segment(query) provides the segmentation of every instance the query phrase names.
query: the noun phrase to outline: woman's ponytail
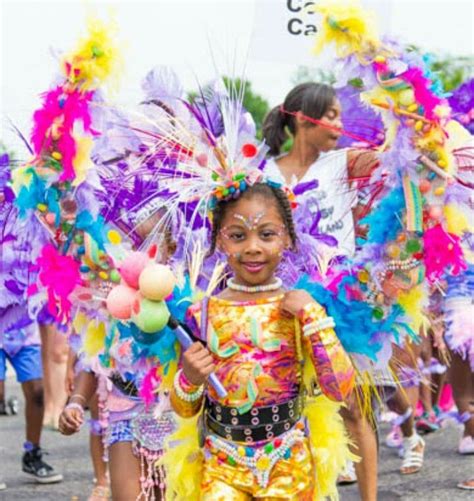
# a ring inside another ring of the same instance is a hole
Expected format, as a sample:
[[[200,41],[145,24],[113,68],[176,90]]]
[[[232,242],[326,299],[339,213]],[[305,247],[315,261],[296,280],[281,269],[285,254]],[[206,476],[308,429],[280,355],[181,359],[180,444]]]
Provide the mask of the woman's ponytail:
[[[334,90],[331,86],[314,82],[306,82],[298,85],[291,90],[286,97],[283,105],[274,107],[267,116],[264,121],[262,129],[264,138],[270,149],[268,154],[275,156],[281,153],[281,149],[290,134],[295,135],[297,131],[296,122],[293,115],[300,110],[303,115],[311,118],[320,119],[327,111],[334,101],[336,94]],[[307,122],[309,126],[316,126],[308,122]]]
[[[264,120],[262,128],[263,136],[266,143],[269,147],[269,154],[272,156],[276,156],[280,154],[282,146],[289,137],[285,129],[287,122],[286,115],[281,111],[281,107],[280,105],[273,108],[267,115]]]

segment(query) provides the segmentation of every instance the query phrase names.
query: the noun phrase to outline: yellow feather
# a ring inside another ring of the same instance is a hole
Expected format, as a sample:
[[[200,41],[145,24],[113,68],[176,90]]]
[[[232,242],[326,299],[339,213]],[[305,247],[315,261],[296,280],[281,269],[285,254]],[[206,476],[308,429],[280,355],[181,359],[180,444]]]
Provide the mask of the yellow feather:
[[[78,311],[75,316],[72,324],[74,331],[75,332],[80,335],[86,326],[88,319],[84,312],[80,311]]]
[[[448,204],[443,208],[445,219],[446,219],[447,229],[448,232],[459,236],[466,232],[474,232],[474,226],[470,224],[468,219],[464,213],[457,207],[452,204]]]
[[[337,477],[343,471],[348,460],[359,460],[349,449],[349,439],[339,412],[341,404],[332,401],[323,395],[316,397],[308,398],[305,405],[304,414],[307,420],[310,432],[310,443],[315,464],[316,474],[316,486],[313,500],[321,500],[328,497],[332,500],[339,499],[337,488]]]
[[[159,386],[157,392],[165,391],[169,391],[172,389],[173,385],[174,378],[176,374],[178,367],[178,360],[172,360],[164,367],[160,365],[158,368],[159,375],[161,376],[161,381]],[[178,352],[179,354],[179,347],[177,347]]]
[[[93,165],[91,159],[90,154],[93,144],[92,138],[84,136],[85,137],[78,136],[73,134],[76,144],[76,154],[73,160],[73,165],[76,176],[73,182],[73,186],[77,186],[83,182],[86,178],[87,172]]]
[[[164,454],[157,463],[165,468],[168,488],[166,494],[166,501],[196,501],[200,499],[200,493],[203,459],[203,454],[200,447],[199,440],[199,425],[198,421],[200,414],[191,418],[181,418],[177,416],[178,426],[178,430],[168,438]]]
[[[398,304],[403,308],[410,320],[410,326],[415,332],[419,332],[421,326],[426,325],[427,319],[423,311],[428,302],[428,296],[425,288],[422,284],[405,293],[400,294],[398,298]]]
[[[106,335],[106,330],[104,322],[96,322],[96,320],[92,320],[88,324],[84,339],[83,350],[88,357],[91,357],[97,354],[103,349]]]
[[[338,57],[346,57],[351,54],[355,53],[361,55],[365,52],[374,52],[375,49],[381,46],[376,26],[375,17],[372,12],[362,8],[358,0],[323,0],[317,2],[315,6],[315,11],[323,14],[323,22],[320,30],[316,36],[316,43],[314,49],[314,53],[319,53],[322,49],[328,45],[334,44]]]
[[[88,18],[88,35],[80,41],[76,50],[65,57],[63,63],[64,72],[72,79],[72,83],[76,83],[80,85],[81,90],[90,90],[96,88],[112,76],[117,74],[120,60],[115,38],[117,30],[117,25],[110,23],[108,26],[99,19]],[[67,72],[67,65],[71,65],[72,71]]]

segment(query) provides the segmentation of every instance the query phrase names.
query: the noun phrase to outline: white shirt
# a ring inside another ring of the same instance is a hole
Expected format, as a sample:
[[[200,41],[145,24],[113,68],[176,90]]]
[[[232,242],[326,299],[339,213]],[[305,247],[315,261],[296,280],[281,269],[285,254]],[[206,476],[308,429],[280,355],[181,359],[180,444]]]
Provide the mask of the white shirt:
[[[347,167],[347,150],[334,150],[326,153],[321,153],[317,160],[309,167],[303,178],[299,180],[294,176],[289,185],[292,189],[296,185],[318,180],[318,187],[307,191],[301,196],[305,202],[309,203],[309,210],[316,215],[318,210],[322,213],[319,225],[319,231],[337,238],[341,254],[352,256],[355,251],[355,234],[352,208],[357,204],[357,192],[349,186]],[[270,180],[286,185],[286,181],[274,159],[268,159],[264,171]]]

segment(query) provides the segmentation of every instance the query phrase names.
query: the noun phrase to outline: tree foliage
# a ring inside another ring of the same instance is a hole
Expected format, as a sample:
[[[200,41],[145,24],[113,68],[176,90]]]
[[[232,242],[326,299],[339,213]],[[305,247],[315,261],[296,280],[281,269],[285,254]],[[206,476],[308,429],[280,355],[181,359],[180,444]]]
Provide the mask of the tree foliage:
[[[265,117],[270,109],[268,101],[252,89],[252,85],[250,81],[237,78],[223,77],[223,81],[226,88],[231,96],[237,99],[241,99],[244,107],[251,115],[256,124],[257,136],[260,140],[262,137],[262,125]],[[198,98],[201,94],[195,91],[191,91],[187,93],[188,99],[192,100]],[[204,86],[204,95],[206,90]]]
[[[243,97],[242,101],[244,107],[252,116],[255,122],[257,130],[257,136],[261,139],[261,130],[264,119],[270,109],[268,101],[252,89],[252,85],[250,81],[237,78],[224,77],[224,83],[227,89],[234,95]]]

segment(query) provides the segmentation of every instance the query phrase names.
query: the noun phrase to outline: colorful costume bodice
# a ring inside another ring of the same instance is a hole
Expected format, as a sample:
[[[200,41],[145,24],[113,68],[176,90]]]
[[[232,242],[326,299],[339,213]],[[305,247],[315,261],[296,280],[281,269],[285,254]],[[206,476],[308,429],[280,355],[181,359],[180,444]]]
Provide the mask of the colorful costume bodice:
[[[211,399],[225,406],[238,408],[239,413],[247,412],[253,407],[267,406],[286,401],[296,396],[300,390],[303,358],[307,353],[311,357],[319,385],[324,393],[333,400],[342,401],[352,389],[354,378],[354,371],[349,358],[343,349],[330,323],[325,322],[328,318],[323,308],[318,303],[310,303],[302,311],[298,318],[283,316],[280,308],[283,295],[253,301],[239,302],[211,297],[207,304],[207,329],[201,329],[202,303],[195,304],[188,310],[188,323],[198,338],[205,334],[207,346],[216,364],[216,374],[228,392],[226,398],[220,399],[210,384],[207,391]],[[185,415],[193,415],[196,405],[172,399],[178,413]],[[309,335],[303,335],[304,325],[321,326],[321,330],[312,328]]]

